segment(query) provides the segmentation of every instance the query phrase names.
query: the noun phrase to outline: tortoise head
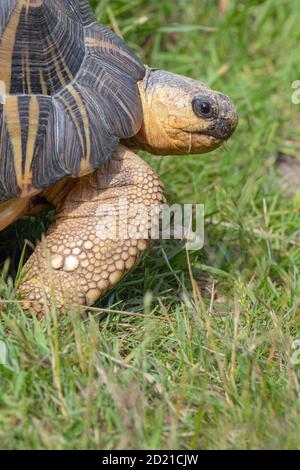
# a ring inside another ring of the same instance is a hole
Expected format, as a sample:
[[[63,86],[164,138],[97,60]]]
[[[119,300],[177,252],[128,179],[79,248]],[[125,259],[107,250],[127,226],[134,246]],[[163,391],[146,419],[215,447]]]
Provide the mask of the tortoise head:
[[[139,133],[128,144],[158,155],[177,154],[198,154],[208,152],[218,147],[231,136],[237,125],[238,119],[235,107],[231,100],[226,96],[209,88],[203,84],[195,80],[171,73],[155,69],[148,69],[145,77],[139,84],[140,93],[143,106],[143,123]]]

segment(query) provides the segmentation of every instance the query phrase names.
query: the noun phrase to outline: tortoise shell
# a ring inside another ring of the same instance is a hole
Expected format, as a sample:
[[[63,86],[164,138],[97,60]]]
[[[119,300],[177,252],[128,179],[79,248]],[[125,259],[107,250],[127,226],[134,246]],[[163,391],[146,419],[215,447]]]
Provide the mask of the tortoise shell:
[[[137,83],[145,74],[145,67],[117,35],[96,22],[91,9],[86,0],[0,0],[0,83],[6,92],[0,105],[0,202],[28,196],[48,187],[65,176],[80,176],[100,167],[115,151],[120,139],[132,137],[142,125],[142,110]]]

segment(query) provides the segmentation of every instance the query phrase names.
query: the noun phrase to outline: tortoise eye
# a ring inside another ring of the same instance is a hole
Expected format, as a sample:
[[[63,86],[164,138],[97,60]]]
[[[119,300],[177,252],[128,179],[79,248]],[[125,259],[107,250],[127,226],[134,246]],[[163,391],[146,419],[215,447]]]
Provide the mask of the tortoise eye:
[[[205,97],[195,97],[192,102],[192,106],[193,110],[197,117],[202,118],[207,118],[207,119],[211,117],[213,113],[213,108],[209,98]]]

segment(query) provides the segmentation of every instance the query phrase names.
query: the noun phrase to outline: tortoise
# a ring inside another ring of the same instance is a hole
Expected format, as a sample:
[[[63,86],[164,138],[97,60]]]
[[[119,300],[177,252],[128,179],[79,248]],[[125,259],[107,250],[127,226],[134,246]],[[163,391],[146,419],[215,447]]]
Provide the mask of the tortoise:
[[[164,201],[163,186],[158,175],[135,153],[140,149],[155,155],[181,155],[205,153],[217,148],[233,134],[238,120],[235,106],[228,97],[195,80],[144,65],[122,39],[105,27],[97,23],[89,4],[84,0],[0,0],[0,83],[5,90],[0,106],[0,230],[27,214],[37,213],[46,208],[55,208],[55,219],[46,236],[40,241],[24,267],[24,273],[18,289],[24,302],[24,308],[42,317],[50,301],[54,298],[58,309],[64,309],[66,302],[82,306],[90,306],[117,283],[137,262],[149,243],[147,223],[143,225],[142,236],[101,236],[101,231],[111,225],[107,205],[114,208],[118,226],[122,222],[124,215],[124,198],[130,207],[140,202],[148,209]]]

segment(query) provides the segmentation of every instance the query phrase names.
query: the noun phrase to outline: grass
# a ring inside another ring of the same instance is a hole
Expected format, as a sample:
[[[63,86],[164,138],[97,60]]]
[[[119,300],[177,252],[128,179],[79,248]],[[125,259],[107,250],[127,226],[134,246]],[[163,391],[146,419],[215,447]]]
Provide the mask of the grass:
[[[154,246],[141,263],[115,290],[107,295],[84,322],[73,312],[59,319],[54,309],[43,323],[27,318],[18,303],[3,304],[0,327],[0,403],[0,447],[4,449],[153,448],[207,449],[300,448],[300,366],[292,365],[293,341],[300,339],[299,305],[300,301],[300,197],[288,198],[282,193],[274,165],[279,150],[294,155],[300,135],[299,109],[291,103],[292,81],[300,79],[299,42],[299,5],[297,0],[202,1],[194,0],[156,0],[102,1],[93,1],[98,19],[122,35],[146,63],[198,78],[232,97],[239,110],[240,124],[236,134],[225,147],[205,156],[160,158],[145,156],[166,183],[166,195],[170,202],[204,203],[206,210],[206,243],[203,251],[187,253],[176,242],[167,242]],[[10,256],[13,265],[3,264],[0,295],[3,300],[15,300],[13,284],[9,275],[17,268],[24,237],[34,240],[48,221],[38,219],[33,227],[31,220],[19,223],[0,234],[1,258]],[[222,13],[221,4],[229,7]]]

